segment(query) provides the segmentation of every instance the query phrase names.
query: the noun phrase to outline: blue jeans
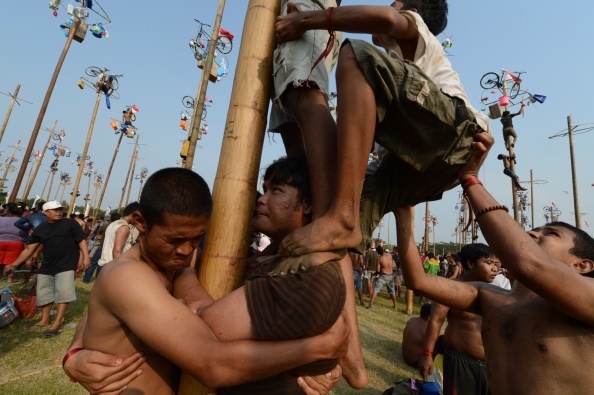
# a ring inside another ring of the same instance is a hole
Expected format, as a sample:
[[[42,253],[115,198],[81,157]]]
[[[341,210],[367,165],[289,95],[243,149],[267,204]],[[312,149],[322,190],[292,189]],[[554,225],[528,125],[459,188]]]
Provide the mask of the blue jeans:
[[[96,269],[97,271],[97,277],[102,267],[98,265],[98,262],[101,256],[101,250],[102,249],[98,248],[91,258],[91,267],[86,270],[82,281],[85,283],[89,283],[94,273]]]

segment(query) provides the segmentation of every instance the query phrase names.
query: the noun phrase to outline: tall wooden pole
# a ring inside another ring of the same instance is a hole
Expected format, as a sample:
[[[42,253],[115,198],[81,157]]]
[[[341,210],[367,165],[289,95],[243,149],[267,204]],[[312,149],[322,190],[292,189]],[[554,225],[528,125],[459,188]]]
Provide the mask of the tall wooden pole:
[[[51,171],[51,178],[49,186],[49,188],[47,196],[46,201],[49,201],[53,184],[53,182],[56,172],[57,174],[57,169]]]
[[[128,172],[122,189],[122,193],[120,201],[119,201],[117,213],[121,214],[123,200],[125,195],[127,186],[135,155],[138,146],[138,142],[140,135],[138,134],[137,133],[134,147],[133,152],[128,170]]]
[[[57,124],[58,120],[56,120],[53,125],[50,131],[47,141],[42,150],[42,152],[38,162],[35,167],[32,179],[28,183],[24,194],[21,200],[23,202],[25,202],[29,194],[33,184],[34,183],[40,167],[44,158],[44,156],[48,148],[47,148],[54,133],[55,128]]]
[[[186,158],[184,162],[184,168],[192,170],[197,142],[199,136],[201,123],[202,113],[204,108],[204,104],[215,53],[217,39],[218,39],[220,26],[225,4],[225,0],[219,0],[219,3],[210,39],[207,56],[202,73],[202,76],[197,96],[195,99],[195,104],[192,122],[191,125],[190,142]]]
[[[581,229],[581,217],[579,205],[578,192],[577,179],[575,161],[573,144],[572,117],[568,115],[567,119],[568,125],[568,133],[570,150],[571,170],[572,174],[573,194],[575,217],[575,226],[579,229]]]
[[[86,192],[85,197],[85,207],[84,211],[86,211],[86,205],[89,204],[90,196],[90,187],[91,183],[92,173],[90,173],[87,175],[88,179],[88,183]]]
[[[134,153],[132,170],[131,171],[129,183],[126,200],[124,207],[128,206],[129,202],[130,193],[131,191],[134,178],[135,169],[138,156],[138,151],[137,149]]]
[[[16,146],[14,146],[14,150],[12,154],[8,159],[8,162],[5,167],[5,171],[2,178],[0,182],[0,192],[2,191],[7,177],[7,175],[12,165],[12,163],[17,151],[19,150],[19,145],[21,141],[19,139]]]
[[[77,31],[81,21],[80,19],[75,17],[63,50],[55,69],[39,113],[36,123],[32,132],[31,137],[24,156],[26,158],[30,157],[40,129],[46,111],[56,82],[60,71],[73,39],[76,31]],[[18,194],[28,163],[27,161],[23,161],[16,179],[9,201],[14,202]]]
[[[113,168],[114,163],[124,134],[120,132],[120,135],[114,151],[113,157],[108,170],[99,199],[94,212],[93,219],[92,228],[94,228],[101,205],[103,201],[104,196],[110,177],[111,172]]]
[[[15,102],[16,102],[17,98],[20,88],[21,84],[18,84],[15,91],[8,109],[4,122],[1,129],[0,130],[0,142],[1,142],[6,129]]]
[[[59,202],[62,203],[64,194],[65,192],[66,186],[70,185],[69,184],[67,181],[64,185],[64,187],[62,191],[61,197]]]
[[[276,43],[274,28],[275,20],[280,10],[280,0],[250,0],[246,15],[234,84],[226,122],[219,164],[213,188],[213,199],[214,205],[199,272],[199,278],[205,289],[215,300],[229,293],[239,285],[244,275],[249,230],[257,185],[257,180],[265,132],[270,95],[273,51]],[[214,393],[184,372],[181,380],[179,394],[201,395]]]
[[[57,200],[57,195],[58,197],[59,193],[61,187],[65,188],[65,184],[62,182],[60,182],[56,191],[56,193],[54,197],[54,200]]]
[[[74,184],[72,196],[69,207],[67,213],[72,213],[75,208],[75,204],[78,191],[82,174],[86,163],[86,159],[92,135],[97,114],[100,103],[101,97],[103,93],[100,89],[98,89],[97,96],[92,116],[87,135],[77,174]]]
[[[518,197],[516,192],[516,188],[513,178],[511,181],[512,191],[513,213],[515,222],[520,222],[518,207]],[[507,142],[509,154],[510,158],[514,156],[513,138],[510,135]],[[503,95],[507,97],[507,85],[505,79],[503,81]],[[515,161],[510,159],[510,167],[511,171],[515,173]],[[505,105],[504,107],[506,111],[510,111],[508,105]]]
[[[423,247],[425,252],[429,250],[429,202],[426,202],[425,207],[425,222],[424,235],[423,239],[424,243]]]
[[[534,222],[535,217],[534,216],[534,186],[533,175],[533,171],[534,170],[530,169],[530,183],[531,193],[530,191],[531,199],[531,221],[532,227],[533,229],[535,225]]]
[[[43,189],[40,195],[41,198],[43,198],[46,189],[49,182],[50,177],[52,172],[51,171],[47,171],[48,173],[48,177],[47,175],[46,182],[45,181]]]
[[[406,310],[406,314],[408,315],[412,315],[413,313],[413,304],[414,294],[412,289],[410,289],[407,285],[407,289],[405,294]],[[414,233],[414,227],[415,209],[413,206],[412,211],[411,222],[411,228],[413,231],[413,235]]]

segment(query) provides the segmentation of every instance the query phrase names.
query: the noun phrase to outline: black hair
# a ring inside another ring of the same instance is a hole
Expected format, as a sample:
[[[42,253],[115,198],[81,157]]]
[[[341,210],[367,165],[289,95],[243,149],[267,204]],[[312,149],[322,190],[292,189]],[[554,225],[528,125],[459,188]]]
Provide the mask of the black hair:
[[[263,181],[268,181],[274,184],[279,185],[283,184],[291,186],[298,190],[298,196],[301,202],[309,203],[312,201],[311,192],[305,156],[301,156],[293,158],[282,157],[274,161],[266,170],[263,177]]]
[[[506,110],[507,111],[503,111],[502,115],[505,116],[509,115],[510,113],[510,112]]]
[[[43,211],[43,206],[46,202],[45,201],[41,201],[37,203],[37,210],[39,211]]]
[[[376,252],[377,252],[380,257],[383,253],[384,252],[383,247],[379,246],[376,247]]]
[[[110,220],[112,221],[110,222],[114,222],[120,219],[121,217],[122,216],[118,213],[113,213],[115,214],[111,214]]]
[[[427,254],[428,258],[432,258],[431,259],[435,258],[435,254],[432,252],[428,252]]]
[[[16,216],[20,216],[22,214],[22,210],[19,204],[12,202],[7,204],[6,208],[8,212],[9,213]]]
[[[138,208],[145,220],[147,228],[162,223],[165,215],[170,214],[196,217],[204,215],[209,216],[212,210],[212,197],[208,186],[202,177],[189,169],[177,168],[165,168],[154,173],[147,179],[143,188]]]
[[[477,261],[481,258],[486,258],[496,256],[492,250],[488,245],[481,243],[476,243],[474,244],[468,244],[463,247],[462,248],[459,254],[459,257],[462,265],[465,270],[470,270],[468,263],[476,264]]]
[[[138,211],[139,207],[139,203],[137,202],[132,202],[126,206],[123,212],[123,216],[127,216],[133,213],[134,212]]]
[[[366,246],[367,249],[371,249],[371,243],[367,243]]]
[[[423,318],[429,317],[431,313],[431,303],[424,303],[420,310],[420,317]]]
[[[414,8],[421,17],[426,25],[433,35],[437,36],[444,31],[447,25],[447,21],[448,7],[447,0],[397,0],[402,2],[403,4],[402,10],[409,10]]]
[[[559,221],[555,221],[546,224],[545,226],[556,226],[566,228],[575,234],[573,241],[574,245],[568,252],[582,259],[588,259],[594,261],[594,239],[587,233],[581,229],[567,223]],[[594,270],[582,275],[589,277],[594,277]]]
[[[502,158],[503,160],[504,155],[503,154],[499,154],[497,157],[497,159],[501,160]]]

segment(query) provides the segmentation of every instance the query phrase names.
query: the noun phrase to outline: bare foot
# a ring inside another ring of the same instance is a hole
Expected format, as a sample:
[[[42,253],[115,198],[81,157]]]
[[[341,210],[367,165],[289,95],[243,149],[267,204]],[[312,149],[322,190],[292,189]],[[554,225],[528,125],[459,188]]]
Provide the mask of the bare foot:
[[[294,231],[284,238],[280,246],[279,253],[286,256],[296,256],[310,254],[314,252],[331,251],[355,247],[360,243],[362,236],[358,224],[351,229],[347,227],[335,218],[328,215],[319,218],[307,225]]]
[[[299,271],[305,271],[309,269],[313,266],[318,266],[324,263],[335,260],[338,261],[342,259],[346,254],[346,250],[342,250],[334,251],[316,252],[309,254],[298,256],[294,256],[284,257],[283,259],[270,274],[275,275],[295,274]]]

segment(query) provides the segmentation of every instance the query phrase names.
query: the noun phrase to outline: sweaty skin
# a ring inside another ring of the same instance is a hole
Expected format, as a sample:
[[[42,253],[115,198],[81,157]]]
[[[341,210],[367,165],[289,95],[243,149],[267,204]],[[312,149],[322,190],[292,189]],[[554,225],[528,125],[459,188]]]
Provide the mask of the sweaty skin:
[[[488,364],[490,388],[494,395],[537,394],[589,394],[594,386],[594,377],[583,370],[594,363],[594,305],[588,302],[594,295],[594,279],[582,275],[594,271],[594,263],[591,259],[580,258],[569,251],[574,247],[574,231],[561,226],[545,226],[526,233],[504,210],[493,210],[477,217],[484,237],[516,281],[510,292],[484,283],[462,283],[424,274],[420,266],[411,226],[412,213],[410,206],[396,209],[398,245],[407,285],[444,305],[483,315],[482,338]],[[477,133],[475,137],[474,154],[458,176],[462,180],[476,176],[494,139],[485,133]],[[466,190],[474,211],[478,212],[498,204],[482,185],[476,184]]]

